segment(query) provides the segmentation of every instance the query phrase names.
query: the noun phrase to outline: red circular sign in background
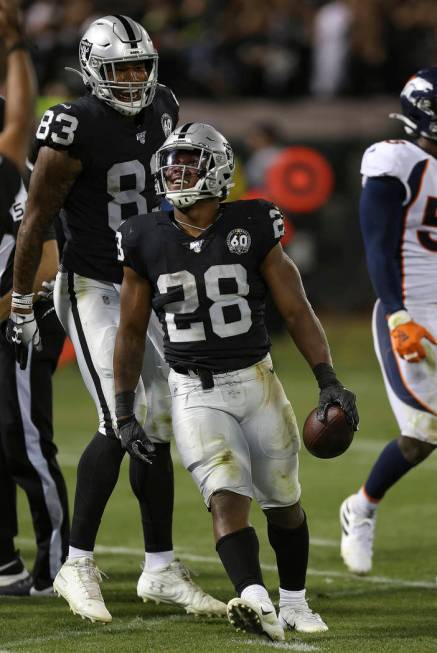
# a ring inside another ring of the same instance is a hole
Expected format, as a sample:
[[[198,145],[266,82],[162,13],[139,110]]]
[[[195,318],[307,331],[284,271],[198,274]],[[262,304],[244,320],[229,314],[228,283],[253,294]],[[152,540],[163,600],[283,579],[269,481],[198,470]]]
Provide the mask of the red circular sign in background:
[[[286,210],[296,213],[305,213],[314,211],[321,207],[329,198],[332,192],[334,184],[334,173],[330,163],[322,154],[313,148],[301,146],[292,146],[283,150],[273,162],[266,173],[266,189],[273,202]]]

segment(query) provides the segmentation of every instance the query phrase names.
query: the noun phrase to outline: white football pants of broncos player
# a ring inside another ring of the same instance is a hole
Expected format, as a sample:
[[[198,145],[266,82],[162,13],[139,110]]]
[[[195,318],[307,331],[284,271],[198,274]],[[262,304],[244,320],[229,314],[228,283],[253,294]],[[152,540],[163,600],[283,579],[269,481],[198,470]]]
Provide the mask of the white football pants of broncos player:
[[[198,375],[187,376],[170,369],[169,384],[172,396],[173,429],[178,450],[185,468],[189,471],[199,488],[208,507],[213,493],[224,489],[256,499],[263,509],[290,506],[299,500],[301,491],[298,475],[298,453],[300,446],[300,438],[294,413],[281,384],[273,369],[270,354],[253,366],[235,371],[214,375],[214,387],[209,390],[203,390]]]
[[[120,314],[120,285],[93,280],[76,274],[60,271],[57,276],[54,293],[55,308],[59,319],[74,346],[78,363],[84,382],[96,405],[99,418],[99,431],[106,435],[116,431],[113,361],[113,355]],[[162,342],[163,334],[157,316],[153,313],[150,320],[146,343],[144,365],[142,377],[136,390],[135,413],[138,420],[144,427],[149,438],[156,443],[169,443],[172,434],[170,398],[167,378],[169,369],[163,359]]]
[[[426,352],[426,357],[417,363],[411,363],[401,358],[392,348],[385,312],[379,299],[375,305],[373,316],[373,336],[375,349],[381,368],[388,397],[402,435],[408,437],[412,437],[437,446],[437,346],[424,339],[421,341]],[[408,304],[407,309],[412,319],[430,331],[433,335],[437,335],[436,304],[418,305]]]

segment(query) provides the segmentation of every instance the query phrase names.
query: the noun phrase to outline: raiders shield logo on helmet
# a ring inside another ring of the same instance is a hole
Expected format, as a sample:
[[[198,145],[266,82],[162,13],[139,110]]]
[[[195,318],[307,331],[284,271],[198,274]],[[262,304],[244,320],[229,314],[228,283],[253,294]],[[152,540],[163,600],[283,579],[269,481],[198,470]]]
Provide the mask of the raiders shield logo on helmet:
[[[164,113],[161,118],[161,120],[162,128],[166,138],[169,136],[172,131],[173,123],[172,125],[172,120],[171,116],[167,113]]]
[[[92,43],[85,39],[81,39],[83,40],[80,43],[80,51],[79,53],[80,59],[83,65],[85,65],[88,61],[90,54],[92,46]]]

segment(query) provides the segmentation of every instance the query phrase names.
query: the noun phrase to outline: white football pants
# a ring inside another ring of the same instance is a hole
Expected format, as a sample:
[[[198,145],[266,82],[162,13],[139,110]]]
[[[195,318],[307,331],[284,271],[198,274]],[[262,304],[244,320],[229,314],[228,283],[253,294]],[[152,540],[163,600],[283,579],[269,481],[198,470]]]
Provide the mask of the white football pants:
[[[189,376],[170,370],[169,382],[172,398],[173,431],[180,456],[185,467],[192,475],[201,492],[206,505],[210,505],[211,496],[216,492],[224,489],[256,499],[263,509],[293,505],[299,500],[301,491],[298,476],[298,453],[300,446],[299,433],[294,413],[280,382],[273,370],[270,355],[251,367],[222,374],[214,374],[214,388],[203,391],[198,375],[190,372]]]
[[[54,294],[54,302],[57,315],[74,346],[78,363],[84,382],[96,405],[99,419],[99,430],[102,434],[113,435],[116,427],[113,364],[113,355],[120,314],[120,288],[117,284],[107,283],[86,278],[71,272],[59,272],[56,279]],[[169,369],[153,344],[162,348],[162,331],[156,315],[152,312],[146,342],[143,375],[145,385],[141,379],[136,390],[135,413],[138,421],[142,424],[151,440],[155,442],[169,442],[171,435],[171,416],[170,399],[167,378]]]
[[[426,357],[418,363],[411,363],[401,358],[392,348],[388,326],[382,303],[378,300],[375,305],[373,316],[373,336],[375,349],[381,368],[388,397],[402,435],[425,441],[437,446],[437,346],[424,339],[421,341],[426,351]],[[437,333],[437,319],[436,306],[408,306],[408,311],[413,320],[425,327],[436,337]]]

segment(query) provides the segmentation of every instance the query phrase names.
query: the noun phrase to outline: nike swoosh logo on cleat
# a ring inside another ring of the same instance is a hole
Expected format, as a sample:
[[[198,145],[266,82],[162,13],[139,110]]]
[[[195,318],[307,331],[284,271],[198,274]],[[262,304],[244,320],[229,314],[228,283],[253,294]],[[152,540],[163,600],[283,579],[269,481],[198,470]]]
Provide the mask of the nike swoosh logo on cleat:
[[[264,611],[264,610],[262,607],[261,610],[262,615],[268,615],[273,613],[273,611]]]
[[[4,571],[18,562],[17,561],[16,559],[12,560],[12,561],[5,564],[1,566],[0,567],[0,572],[2,572]]]

